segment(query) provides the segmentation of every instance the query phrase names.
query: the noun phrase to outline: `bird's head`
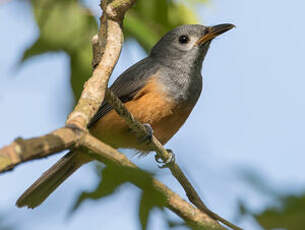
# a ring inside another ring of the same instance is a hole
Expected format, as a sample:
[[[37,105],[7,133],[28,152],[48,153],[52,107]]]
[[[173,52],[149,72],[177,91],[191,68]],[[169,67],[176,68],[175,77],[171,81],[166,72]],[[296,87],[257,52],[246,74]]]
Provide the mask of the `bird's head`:
[[[214,26],[209,27],[201,25],[195,24],[190,25],[183,25],[176,28],[170,31],[159,40],[156,45],[152,48],[150,56],[157,58],[160,62],[169,66],[175,66],[179,65],[188,66],[199,65],[201,70],[201,65],[204,58],[206,54],[210,44],[213,39],[231,29],[234,28],[234,24],[222,24]]]

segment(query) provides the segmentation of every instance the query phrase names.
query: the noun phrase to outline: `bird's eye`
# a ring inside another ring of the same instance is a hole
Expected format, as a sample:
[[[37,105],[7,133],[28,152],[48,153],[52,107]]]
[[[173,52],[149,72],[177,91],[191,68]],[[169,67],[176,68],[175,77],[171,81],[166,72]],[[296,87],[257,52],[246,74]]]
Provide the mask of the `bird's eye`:
[[[179,41],[181,44],[185,44],[189,42],[189,37],[186,35],[182,35],[179,37]]]

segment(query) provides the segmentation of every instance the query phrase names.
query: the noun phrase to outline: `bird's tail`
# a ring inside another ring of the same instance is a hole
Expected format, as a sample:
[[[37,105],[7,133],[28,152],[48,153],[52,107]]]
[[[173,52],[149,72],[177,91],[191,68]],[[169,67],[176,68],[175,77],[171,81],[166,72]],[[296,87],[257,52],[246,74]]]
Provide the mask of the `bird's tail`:
[[[16,203],[17,207],[22,207],[26,206],[29,208],[34,208],[38,206],[66,179],[74,172],[80,167],[91,160],[85,158],[84,155],[78,152],[69,152],[56,163],[49,169],[33,184],[20,196]]]

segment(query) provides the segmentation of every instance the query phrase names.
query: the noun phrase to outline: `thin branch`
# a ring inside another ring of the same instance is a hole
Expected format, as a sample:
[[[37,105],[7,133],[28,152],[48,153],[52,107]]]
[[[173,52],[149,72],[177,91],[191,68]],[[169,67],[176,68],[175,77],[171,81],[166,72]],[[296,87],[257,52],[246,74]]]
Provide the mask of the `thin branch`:
[[[184,174],[180,167],[175,162],[168,165],[169,168],[172,174],[178,181],[182,186],[185,191],[188,198],[193,204],[203,212],[207,214],[212,218],[219,221],[233,229],[238,230],[242,229],[231,223],[209,209],[203,202],[193,186]],[[106,93],[106,98],[107,102],[111,104],[119,115],[125,120],[127,124],[135,133],[139,138],[149,135],[149,133],[143,124],[137,121],[127,109],[117,96],[112,93],[109,88]],[[164,162],[168,162],[171,156],[168,152],[158,140],[155,136],[152,136],[150,146]]]
[[[12,168],[18,164],[34,159],[42,158],[73,146],[82,147],[91,150],[90,154],[96,159],[106,164],[114,164],[120,167],[126,168],[129,173],[134,173],[139,178],[144,178],[140,181],[150,181],[152,188],[161,194],[165,201],[164,206],[168,208],[182,218],[188,223],[203,229],[210,229],[221,230],[225,229],[214,220],[207,215],[185,201],[178,195],[172,191],[166,186],[146,172],[140,169],[134,164],[124,155],[119,152],[115,149],[105,144],[86,132],[81,132],[81,135],[75,134],[74,130],[67,128],[61,128],[47,135],[26,140],[20,139],[14,142],[9,146],[0,149],[0,172],[4,172]],[[143,184],[136,180],[131,182],[144,190]],[[21,156],[12,162],[10,155],[12,152],[14,156]],[[12,163],[6,165],[2,164],[8,161]],[[7,161],[3,158],[8,156]]]
[[[19,164],[25,162],[35,159],[44,158],[58,152],[68,149],[72,147],[77,143],[81,136],[81,132],[67,128],[60,128],[44,136],[29,139],[25,140],[21,138],[18,138],[13,142],[11,144],[0,149],[0,173],[8,171],[12,169]]]
[[[67,125],[73,125],[82,129],[86,129],[89,122],[93,116],[94,116],[104,99],[105,91],[107,87],[109,78],[115,66],[120,55],[122,45],[124,39],[122,29],[121,27],[123,18],[126,11],[131,7],[135,0],[117,0],[115,1],[105,0],[101,2],[101,7],[103,11],[103,14],[100,19],[101,24],[98,37],[99,48],[96,52],[100,54],[99,59],[96,63],[98,63],[91,77],[85,84],[80,98],[75,108],[68,118],[66,122]]]
[[[122,103],[108,91],[106,90],[109,78],[120,54],[123,41],[123,35],[121,26],[125,12],[131,7],[135,0],[103,0],[101,6],[103,10],[103,14],[100,20],[101,24],[97,39],[93,40],[97,45],[95,52],[99,54],[94,62],[95,68],[91,77],[84,86],[84,89],[78,103],[73,111],[69,116],[66,122],[68,128],[61,128],[45,136],[40,137],[27,140],[18,139],[8,146],[0,149],[0,173],[13,168],[20,163],[33,159],[42,158],[62,150],[80,146],[85,147],[95,152],[96,158],[104,162],[116,163],[122,167],[126,167],[131,170],[136,170],[141,174],[148,176],[145,172],[139,169],[124,156],[111,147],[105,144],[93,137],[86,131],[88,123],[97,111],[104,98],[105,92],[107,92],[107,99],[124,118],[130,127],[135,130],[138,135],[143,136],[147,136],[147,131],[142,124],[134,120],[131,114],[127,111]],[[184,180],[188,181],[178,166],[174,164],[170,169],[175,177],[180,181],[187,192],[189,198],[199,209],[195,208],[182,199],[160,182],[150,177],[153,183],[155,189],[162,193],[166,199],[165,206],[169,208],[188,222],[209,229],[225,229],[214,220],[204,213],[209,214],[204,205],[190,183],[183,183]],[[169,159],[170,155],[156,138],[153,136],[151,146],[165,162]],[[142,187],[138,182],[134,181],[137,186]],[[190,197],[189,194],[193,195],[195,198]],[[190,190],[191,187],[194,191]]]
[[[81,142],[82,146],[92,151],[92,156],[96,159],[106,164],[114,164],[120,167],[126,168],[128,173],[135,173],[132,175],[136,175],[137,179],[132,181],[135,185],[143,189],[146,189],[140,181],[145,181],[151,182],[152,188],[154,189],[162,195],[164,201],[164,205],[186,221],[187,223],[191,223],[203,229],[215,229],[224,230],[225,228],[220,225],[213,219],[203,212],[196,208],[191,205],[159,181],[155,179],[148,173],[140,169],[134,164],[124,155],[120,153],[116,150],[100,141],[94,137],[90,135],[85,135]],[[138,179],[141,176],[141,180]]]
[[[188,198],[194,205],[202,211],[207,214],[212,218],[219,221],[235,230],[242,230],[238,227],[223,218],[209,209],[203,202],[193,186],[184,174],[180,167],[175,163],[170,165],[169,164],[169,168],[174,177],[175,177],[182,186],[185,191]],[[138,138],[142,138],[148,135],[150,135],[144,125],[137,121],[133,116],[126,108],[119,98],[115,95],[108,89],[105,96],[106,101],[111,104],[119,115],[124,119],[127,124],[135,133]],[[165,149],[155,136],[152,136],[150,146],[165,163],[171,158],[171,154]],[[93,37],[92,41],[93,53],[93,58],[92,65],[94,70],[97,68],[96,65],[100,60],[101,52],[102,49],[100,48],[101,44],[99,43],[100,39],[100,35]],[[117,5],[112,3],[111,7],[106,8],[111,11],[116,8]],[[120,1],[125,1],[123,0],[117,0]]]

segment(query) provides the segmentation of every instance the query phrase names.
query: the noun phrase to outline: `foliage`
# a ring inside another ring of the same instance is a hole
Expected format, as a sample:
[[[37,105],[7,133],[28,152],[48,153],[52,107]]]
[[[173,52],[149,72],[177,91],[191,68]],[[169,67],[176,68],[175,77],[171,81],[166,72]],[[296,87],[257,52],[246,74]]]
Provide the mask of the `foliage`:
[[[146,229],[148,221],[149,216],[152,210],[156,208],[163,210],[164,202],[164,198],[162,194],[156,191],[153,187],[152,178],[149,173],[143,176],[143,174],[139,173],[137,169],[133,171],[120,166],[108,164],[106,167],[102,167],[102,170],[98,169],[101,179],[97,187],[91,192],[82,192],[75,204],[72,210],[72,212],[76,210],[85,200],[93,200],[102,199],[112,195],[116,193],[122,185],[130,182],[135,185],[139,187],[142,191],[139,200],[139,218],[142,228],[142,229]]]
[[[91,71],[91,61],[92,57],[91,50],[91,38],[97,31],[97,23],[92,13],[77,0],[31,0],[33,11],[40,33],[38,39],[24,53],[22,62],[34,56],[43,54],[47,52],[54,52],[63,51],[70,57],[71,83],[75,98],[79,98],[83,85],[90,75]],[[188,0],[188,5],[172,0],[165,1],[163,0],[156,0],[152,1],[138,0],[135,5],[128,13],[124,24],[126,37],[136,39],[143,47],[147,52],[164,33],[180,24],[193,23],[197,23],[197,16],[192,10],[191,6],[205,0]]]
[[[159,39],[165,33],[179,25],[184,24],[190,24],[198,22],[197,17],[192,10],[184,4],[176,1],[171,1],[157,0],[151,1],[139,0],[131,10],[129,10],[125,19],[124,24],[125,32],[127,37],[131,37],[136,39],[146,51],[150,50],[150,49]]]
[[[248,171],[247,170],[242,172],[245,179],[259,192],[270,198],[274,203],[264,208],[262,211],[258,212],[251,211],[251,210],[246,203],[241,201],[239,205],[240,215],[252,215],[255,219],[264,229],[269,230],[276,229],[299,230],[303,230],[305,225],[305,191],[299,195],[291,194],[281,194],[278,189],[272,187],[267,182],[266,178],[259,176],[256,172]]]
[[[305,225],[305,192],[300,195],[285,195],[277,197],[276,198],[278,201],[276,205],[272,205],[266,208],[262,211],[258,213],[249,210],[245,204],[243,203],[240,204],[240,209],[243,214],[249,214],[253,216],[256,220],[264,229],[269,230],[276,229],[299,230],[303,230]]]
[[[97,20],[88,8],[81,4],[81,0],[31,0],[34,17],[39,29],[39,38],[23,53],[22,63],[36,56],[44,54],[48,52],[65,52],[70,58],[71,85],[76,99],[79,98],[83,84],[91,74],[91,39],[97,30]],[[153,0],[149,1],[141,0],[137,0],[135,6],[129,10],[125,18],[124,25],[124,32],[126,38],[134,39],[148,52],[158,39],[169,30],[181,24],[197,23],[198,16],[194,13],[194,5],[206,2],[206,0],[187,0],[183,1],[171,0]],[[265,179],[256,177],[254,174],[243,173],[251,183],[264,194],[268,194],[272,199],[277,201],[277,205],[273,205],[258,213],[250,210],[244,202],[240,203],[240,212],[243,214],[249,214],[253,216],[261,226],[265,229],[285,228],[291,230],[300,230],[304,228],[305,224],[305,192],[300,195],[288,195],[278,194],[275,189],[264,183]],[[73,210],[75,210],[85,201],[89,199],[102,199],[111,196],[117,192],[124,184],[132,182],[142,188],[138,203],[139,219],[142,229],[146,229],[149,217],[154,209],[158,209],[164,212],[162,196],[151,189],[151,181],[144,178],[140,178],[136,174],[118,167],[109,165],[98,170],[100,177],[100,181],[97,187],[91,192],[83,192],[75,204]],[[166,219],[169,227],[173,227],[185,226],[185,223],[179,223]],[[0,219],[0,229],[11,229],[11,227],[4,225],[2,219]]]
[[[31,0],[34,16],[40,32],[38,39],[24,52],[22,62],[26,61],[35,56],[50,52],[64,52],[70,57],[71,85],[76,99],[79,99],[83,84],[91,74],[91,62],[92,58],[91,49],[91,38],[97,31],[97,20],[88,8],[81,4],[81,1],[75,0]],[[125,37],[135,39],[148,52],[149,50],[161,36],[171,29],[181,24],[197,23],[197,16],[191,8],[196,4],[204,2],[204,0],[190,0],[185,2],[170,0],[156,0],[150,1],[142,0],[138,0],[133,8],[129,10],[124,22],[124,29]],[[82,202],[88,199],[101,199],[113,195],[124,184],[132,182],[142,188],[142,192],[140,197],[138,206],[139,214],[139,220],[143,229],[146,229],[149,216],[154,208],[163,209],[163,197],[151,188],[152,185],[151,180],[145,180],[142,178],[138,178],[136,174],[131,175],[131,172],[114,166],[108,166],[101,169],[99,184],[93,192],[83,192],[75,204],[74,209],[77,209]],[[176,226],[169,221],[168,220],[169,226]]]
[[[34,56],[43,54],[47,52],[53,52],[64,51],[70,58],[71,81],[72,89],[77,99],[80,95],[83,84],[90,75],[91,69],[91,61],[92,57],[90,43],[92,36],[97,32],[97,24],[93,16],[91,15],[89,10],[84,7],[76,0],[32,0],[33,11],[40,33],[38,38],[33,45],[24,52],[22,62]]]

